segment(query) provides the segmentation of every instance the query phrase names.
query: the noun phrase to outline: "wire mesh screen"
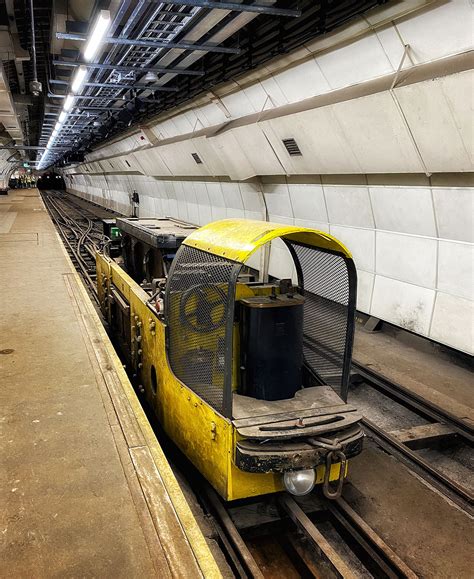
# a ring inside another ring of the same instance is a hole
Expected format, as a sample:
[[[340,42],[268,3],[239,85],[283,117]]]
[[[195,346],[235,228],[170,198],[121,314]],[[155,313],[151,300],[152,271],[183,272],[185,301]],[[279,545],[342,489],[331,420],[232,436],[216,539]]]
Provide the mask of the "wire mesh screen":
[[[354,326],[356,280],[355,268],[352,261],[341,255],[290,242],[289,245],[299,265],[305,297],[303,329],[304,335],[303,345],[305,361],[316,374],[326,383],[332,387],[345,399],[347,394]]]
[[[228,384],[230,389],[229,374],[231,370],[231,361],[232,323],[228,324],[233,318],[234,304],[232,276],[236,264],[226,259],[182,244],[175,258],[168,280],[166,295],[166,317],[169,329],[168,340],[168,355],[171,368],[176,376],[215,409],[223,414],[224,406],[224,388]]]

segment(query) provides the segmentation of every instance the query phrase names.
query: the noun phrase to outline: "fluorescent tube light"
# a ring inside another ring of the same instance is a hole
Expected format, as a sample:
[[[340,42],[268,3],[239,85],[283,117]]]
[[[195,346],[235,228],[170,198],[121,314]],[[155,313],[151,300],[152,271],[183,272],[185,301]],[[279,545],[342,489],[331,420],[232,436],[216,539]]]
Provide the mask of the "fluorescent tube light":
[[[58,118],[58,121],[59,123],[63,123],[67,117],[67,112],[63,110],[60,114]]]
[[[84,57],[85,61],[90,62],[95,56],[107,32],[111,22],[109,10],[101,10],[90,34],[84,50]]]
[[[63,107],[63,109],[64,111],[68,112],[73,108],[74,102],[74,95],[69,93],[65,100]]]
[[[87,69],[85,66],[81,65],[82,66],[79,66],[73,79],[72,85],[71,89],[73,93],[77,94],[82,88],[84,84],[86,75],[87,73]]]
[[[61,122],[58,121],[55,126],[55,130],[59,131],[61,127]]]

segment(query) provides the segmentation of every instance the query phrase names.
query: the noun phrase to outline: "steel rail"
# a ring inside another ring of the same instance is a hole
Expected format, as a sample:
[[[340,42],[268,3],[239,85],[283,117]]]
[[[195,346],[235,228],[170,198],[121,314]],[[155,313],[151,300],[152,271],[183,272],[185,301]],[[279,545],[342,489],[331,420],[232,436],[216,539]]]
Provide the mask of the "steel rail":
[[[359,362],[352,360],[352,367],[363,380],[373,386],[377,389],[402,402],[404,406],[409,408],[419,414],[420,412],[434,421],[444,423],[448,425],[471,443],[474,442],[474,428],[470,424],[434,403],[424,398],[400,384],[393,381],[381,374],[363,365]]]
[[[81,242],[83,230],[78,223],[73,220],[66,215],[64,213],[51,198],[47,200],[49,204],[56,212],[62,221],[62,224],[57,217],[52,216],[53,220],[60,230],[74,255],[84,274],[88,279],[88,283],[93,283],[89,273],[89,265],[81,254]],[[77,240],[76,247],[72,246],[68,237],[64,232],[64,228],[68,228]]]
[[[43,192],[42,195],[50,215],[60,234],[70,251],[73,258],[76,262],[84,279],[89,287],[93,296],[97,300],[97,290],[95,282],[90,272],[94,267],[95,252],[99,243],[107,238],[98,230],[96,225],[92,219],[86,214],[88,210],[78,211],[77,206],[64,200],[60,200],[49,193]],[[67,214],[64,206],[64,202],[85,220],[85,226],[76,219]],[[76,240],[75,245],[71,240],[67,234],[67,230],[71,233]],[[83,255],[83,251],[90,256],[90,263],[88,263]]]
[[[363,418],[362,422],[369,436],[375,440],[379,446],[405,464],[413,470],[413,465],[419,468],[414,471],[440,491],[447,496],[460,507],[472,514],[474,514],[472,507],[474,503],[474,496],[470,491],[434,467],[426,460],[408,447],[388,432],[379,427],[367,418]]]
[[[405,464],[460,507],[470,513],[474,513],[474,496],[471,491],[435,467],[427,460],[406,445],[389,432],[380,427],[368,418],[364,417],[362,423],[367,433],[379,446]],[[352,367],[363,381],[420,416],[448,426],[470,445],[474,442],[473,429],[470,424],[428,400],[411,391],[402,385],[392,381],[385,376],[371,369],[367,368],[357,361],[353,361]]]
[[[230,553],[234,563],[238,568],[240,567],[245,572],[245,576],[249,576],[258,579],[263,579],[264,576],[250,551],[244,541],[226,509],[217,495],[208,483],[204,483],[201,489],[201,497],[208,505],[213,512],[225,531],[227,544],[226,547],[230,549]],[[238,561],[234,560],[237,555]]]
[[[418,577],[412,570],[354,510],[341,498],[336,501],[328,501],[324,503],[325,507],[344,528],[368,556],[372,564],[377,567],[379,572],[376,576],[385,576],[394,579],[400,577],[411,579]],[[287,494],[283,494],[278,497],[278,503],[297,527],[305,536],[318,555],[318,563],[322,566],[323,576],[343,578],[351,578],[356,576],[348,565],[326,539],[313,522],[298,504],[293,497]]]

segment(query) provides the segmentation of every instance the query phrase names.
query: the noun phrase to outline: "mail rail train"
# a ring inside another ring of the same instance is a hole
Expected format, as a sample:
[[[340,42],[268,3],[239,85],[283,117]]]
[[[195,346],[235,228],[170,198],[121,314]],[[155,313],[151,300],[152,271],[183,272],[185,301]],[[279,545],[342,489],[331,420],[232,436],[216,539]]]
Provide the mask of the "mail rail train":
[[[307,494],[319,484],[328,498],[339,496],[350,458],[361,452],[363,435],[358,410],[346,402],[354,328],[356,275],[349,251],[332,236],[315,230],[260,221],[233,219],[214,222],[200,228],[169,219],[116,219],[121,238],[121,254],[112,259],[106,248],[96,258],[98,292],[102,311],[127,361],[127,367],[138,389],[145,395],[167,434],[227,501],[286,490],[296,495]],[[295,265],[293,278],[278,279],[265,273],[266,249],[277,237],[284,242]]]

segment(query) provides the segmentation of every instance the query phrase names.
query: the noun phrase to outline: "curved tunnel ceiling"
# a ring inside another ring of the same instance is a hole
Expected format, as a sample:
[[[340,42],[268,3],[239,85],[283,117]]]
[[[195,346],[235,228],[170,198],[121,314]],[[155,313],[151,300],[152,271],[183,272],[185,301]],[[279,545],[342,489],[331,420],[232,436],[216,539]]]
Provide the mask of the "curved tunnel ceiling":
[[[33,0],[36,36],[37,74],[44,91],[37,97],[29,96],[29,84],[34,77],[32,59],[21,61],[16,57],[3,59],[3,64],[14,98],[23,109],[24,145],[35,147],[46,145],[57,121],[76,69],[82,62],[82,51],[90,26],[101,9],[110,9],[111,21],[107,39],[93,63],[87,66],[87,81],[61,128],[47,159],[46,166],[56,162],[64,162],[134,125],[186,101],[261,64],[274,56],[291,51],[311,39],[330,31],[354,17],[378,5],[385,4],[388,0],[314,0],[282,1],[266,0],[236,2],[201,0],[162,2],[155,0],[78,2],[56,1],[53,15],[50,0]],[[0,23],[13,24],[18,34],[18,43],[22,50],[31,52],[30,0],[4,0],[4,11],[0,10]],[[25,154],[32,159],[41,157],[42,150],[30,149]],[[88,14],[88,21],[75,20]],[[11,13],[14,4],[13,22]]]

